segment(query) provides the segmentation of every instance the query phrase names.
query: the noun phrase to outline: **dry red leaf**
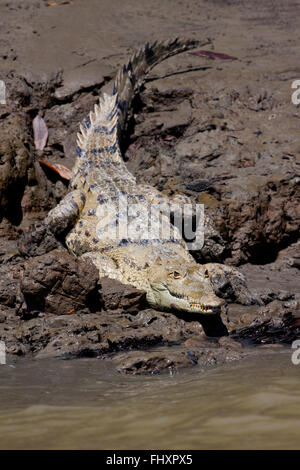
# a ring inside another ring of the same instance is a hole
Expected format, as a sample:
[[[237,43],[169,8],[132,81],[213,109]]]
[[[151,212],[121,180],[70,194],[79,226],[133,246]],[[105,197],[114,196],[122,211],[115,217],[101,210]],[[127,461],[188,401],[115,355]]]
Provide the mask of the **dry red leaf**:
[[[213,60],[237,60],[237,58],[226,54],[214,52],[212,51],[197,51],[193,52],[188,52],[188,54],[206,57]]]
[[[75,308],[73,308],[67,312],[67,314],[71,314],[75,312]]]
[[[56,163],[50,163],[40,160],[39,161],[40,164],[45,166],[58,174],[59,174],[60,177],[67,180],[70,180],[72,175],[72,171],[69,168],[62,164]]]

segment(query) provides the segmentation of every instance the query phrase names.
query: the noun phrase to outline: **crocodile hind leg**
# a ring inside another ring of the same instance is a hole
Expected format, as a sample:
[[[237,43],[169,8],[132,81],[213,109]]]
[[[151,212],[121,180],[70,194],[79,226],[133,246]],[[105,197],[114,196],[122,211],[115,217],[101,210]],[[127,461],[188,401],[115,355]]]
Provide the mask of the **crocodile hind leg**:
[[[158,205],[162,213],[163,213],[171,218],[172,223],[176,221],[179,227],[182,227],[184,221],[184,227],[192,227],[192,221],[196,216],[196,206],[190,197],[180,194],[169,196],[148,185],[139,185],[139,190],[143,192],[148,201],[152,204]],[[204,238],[204,245],[194,253],[196,261],[201,263],[209,261],[222,261],[224,258],[224,254],[226,251],[226,244],[216,227],[212,218],[204,208],[203,220],[202,218]]]
[[[263,304],[260,298],[249,290],[246,283],[245,278],[241,272],[237,268],[230,266],[217,263],[208,263],[203,265],[205,271],[208,275],[215,291],[216,295],[227,300],[240,303],[240,304],[247,305],[257,304],[261,305]]]
[[[83,192],[79,190],[73,190],[65,196],[59,204],[53,209],[49,212],[44,221],[45,225],[50,228],[51,232],[55,235],[59,235],[66,232],[70,230],[75,223],[77,219],[80,215],[84,207],[85,203],[85,196]]]

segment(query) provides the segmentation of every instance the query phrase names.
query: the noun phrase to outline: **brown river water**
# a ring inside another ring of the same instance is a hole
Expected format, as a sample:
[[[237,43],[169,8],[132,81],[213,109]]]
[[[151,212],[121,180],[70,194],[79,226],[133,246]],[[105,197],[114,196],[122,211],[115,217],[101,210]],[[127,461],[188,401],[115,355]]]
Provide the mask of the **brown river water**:
[[[123,376],[114,371],[109,362],[98,359],[61,360],[55,359],[33,360],[8,360],[6,365],[0,365],[0,449],[224,449],[300,449],[300,365],[293,365],[291,361],[291,349],[285,349],[261,352],[252,357],[220,367],[203,370],[199,366],[171,375],[149,376]]]

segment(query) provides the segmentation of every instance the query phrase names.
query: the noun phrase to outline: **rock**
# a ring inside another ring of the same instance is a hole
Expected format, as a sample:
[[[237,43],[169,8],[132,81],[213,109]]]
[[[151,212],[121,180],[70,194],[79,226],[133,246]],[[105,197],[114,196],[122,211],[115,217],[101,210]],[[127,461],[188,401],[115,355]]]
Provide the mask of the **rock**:
[[[43,224],[37,222],[32,226],[28,227],[21,235],[18,241],[18,246],[20,253],[24,256],[31,256],[29,257],[39,256],[49,252],[57,248],[61,245],[50,230]]]
[[[103,301],[103,305],[105,310],[121,310],[132,313],[136,313],[146,307],[147,304],[146,299],[146,292],[139,290],[134,287],[129,285],[125,285],[118,281],[108,278],[102,278],[100,282],[100,291]]]
[[[4,311],[2,306],[1,305],[0,312],[0,323],[4,323],[6,320],[7,316],[5,312],[5,309]]]
[[[226,317],[224,312],[221,316],[228,329],[230,337],[232,331],[246,326],[249,326],[259,313],[261,306],[257,305],[251,305],[249,306],[232,303],[228,303],[228,311]]]
[[[293,267],[287,267],[285,263],[282,263],[283,257],[281,259],[269,264],[254,266],[256,265],[246,264],[238,268],[242,273],[247,281],[247,284],[251,291],[261,298],[265,305],[275,300],[293,300],[299,291],[299,279],[298,270]]]
[[[126,374],[140,375],[145,374],[158,374],[164,372],[174,373],[180,369],[197,365],[201,367],[205,367],[214,366],[237,360],[243,358],[243,353],[241,352],[219,347],[216,350],[215,345],[211,347],[188,347],[176,346],[172,348],[167,348],[163,347],[147,351],[132,352],[128,354],[120,354],[114,357],[114,361],[119,372]]]
[[[24,193],[29,169],[33,164],[32,157],[25,144],[28,144],[28,136],[24,125],[24,121],[18,114],[14,114],[0,121],[1,140],[0,145],[1,172],[0,175],[0,208],[1,206],[0,217],[4,216],[9,220],[15,224],[19,224],[22,219],[21,201]],[[24,136],[24,140],[20,139],[20,133]]]
[[[11,263],[7,263],[9,264],[4,264],[0,265],[0,304],[5,306],[14,308],[17,302],[19,281],[19,276],[20,266]]]
[[[174,373],[179,369],[197,365],[197,358],[185,351],[176,351],[174,347],[172,350],[152,351],[145,351],[133,352],[117,356],[114,361],[117,370],[124,374],[130,374],[137,375],[150,374],[155,375],[164,372]]]
[[[300,269],[300,241],[295,242],[297,243],[293,243],[286,248],[280,251],[279,252],[276,261],[276,266],[281,270],[285,268],[291,267],[293,268]]]
[[[223,336],[218,341],[218,342],[220,346],[230,349],[238,350],[242,348],[243,347],[241,343],[232,339],[232,338]]]
[[[75,258],[75,257],[64,251],[56,250],[28,260],[25,264],[24,271],[21,278],[20,289],[26,304],[25,312],[38,311],[54,313],[58,315],[62,315],[66,314],[70,311],[78,311],[88,309],[95,311],[100,308],[100,298],[97,289],[98,277],[98,273],[95,267]]]
[[[266,306],[260,309],[257,316],[254,319],[250,325],[233,331],[231,335],[234,340],[246,339],[255,344],[291,344],[292,342],[300,337],[300,324],[298,316],[299,316],[300,312],[299,308],[295,310],[291,309],[290,306],[278,301],[273,301]]]
[[[188,339],[182,343],[183,346],[187,348],[196,348],[196,349],[208,347],[211,348],[218,348],[218,342],[214,341],[208,340],[208,338],[204,336],[196,336]]]
[[[92,313],[72,312],[70,314],[57,316],[52,313],[46,313],[33,316],[28,314],[18,318],[11,308],[11,313],[7,314],[10,309],[6,307],[6,323],[0,323],[0,339],[5,341],[9,345],[8,352],[12,354],[28,354],[32,353],[37,357],[93,357],[97,356],[106,357],[113,354],[117,354],[122,351],[146,350],[152,347],[166,344],[170,350],[170,345],[184,341],[189,337],[201,334],[201,326],[195,322],[187,323],[170,314],[148,310],[142,311],[137,315],[121,313],[114,311]]]

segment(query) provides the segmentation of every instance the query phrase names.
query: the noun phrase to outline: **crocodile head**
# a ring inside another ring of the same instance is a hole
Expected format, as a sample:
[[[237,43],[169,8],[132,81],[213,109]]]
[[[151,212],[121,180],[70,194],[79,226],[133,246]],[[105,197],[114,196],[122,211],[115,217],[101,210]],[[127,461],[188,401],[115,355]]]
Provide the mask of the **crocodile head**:
[[[196,264],[192,265],[183,263],[174,265],[162,265],[149,268],[148,272],[149,288],[147,291],[147,300],[152,307],[161,310],[177,311],[206,314],[213,314],[220,313],[224,301],[215,295],[208,274],[203,267]]]

